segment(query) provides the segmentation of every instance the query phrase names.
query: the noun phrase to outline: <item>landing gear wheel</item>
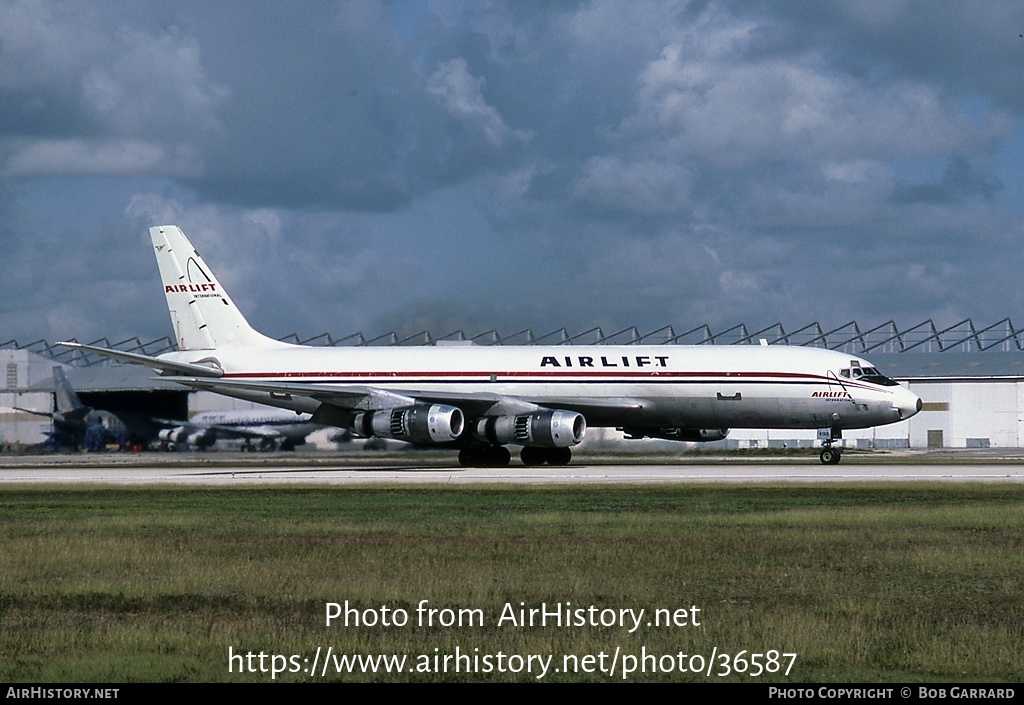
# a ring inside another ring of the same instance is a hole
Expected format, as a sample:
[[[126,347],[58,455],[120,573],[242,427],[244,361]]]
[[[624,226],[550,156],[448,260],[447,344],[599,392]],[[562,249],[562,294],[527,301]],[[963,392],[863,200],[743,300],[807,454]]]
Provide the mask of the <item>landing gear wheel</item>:
[[[841,459],[841,454],[838,449],[826,448],[821,451],[819,458],[822,464],[831,465],[835,465],[839,463]]]
[[[527,466],[541,466],[545,461],[543,449],[529,446],[522,447],[520,454],[520,458],[523,464]]]
[[[557,448],[549,450],[548,461],[552,466],[566,466],[571,462],[572,453],[570,448]]]
[[[496,467],[509,465],[511,458],[511,452],[505,446],[492,446],[486,450],[486,465]]]
[[[567,448],[545,448],[526,446],[522,450],[519,457],[525,466],[539,466],[545,463],[554,466],[564,466],[570,463],[572,455],[571,449]]]
[[[465,467],[496,467],[507,466],[511,461],[511,452],[505,446],[489,446],[487,447],[470,447],[461,449],[459,453],[459,465]]]

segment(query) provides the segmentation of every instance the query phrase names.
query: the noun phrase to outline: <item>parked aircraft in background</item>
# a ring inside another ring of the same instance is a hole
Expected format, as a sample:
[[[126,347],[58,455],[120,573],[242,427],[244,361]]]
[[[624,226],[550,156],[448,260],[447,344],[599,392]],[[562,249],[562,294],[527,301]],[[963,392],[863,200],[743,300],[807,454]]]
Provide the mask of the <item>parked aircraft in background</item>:
[[[209,448],[219,440],[241,440],[244,447],[251,447],[254,442],[259,450],[294,450],[297,445],[304,444],[308,435],[323,426],[312,423],[310,414],[297,414],[291,411],[275,408],[227,411],[209,411],[196,414],[187,421],[157,420],[168,427],[159,432],[159,439],[178,447]]]
[[[790,346],[491,346],[352,348],[303,346],[281,342],[258,333],[247,322],[196,250],[177,226],[162,226],[149,229],[179,350],[154,357],[75,343],[64,344],[150,367],[186,386],[311,414],[313,422],[345,428],[363,437],[391,438],[426,445],[458,448],[462,465],[506,465],[511,458],[507,445],[521,446],[520,460],[528,465],[569,463],[572,448],[582,441],[588,426],[619,427],[627,437],[701,441],[724,439],[730,428],[819,429],[822,463],[839,463],[839,449],[832,446],[845,429],[864,428],[906,420],[921,410],[921,398],[881,374],[865,359],[835,351]]]
[[[46,446],[56,449],[63,448],[82,449],[95,452],[102,450],[109,445],[115,445],[124,451],[140,445],[145,446],[156,437],[158,426],[147,416],[129,412],[113,412],[86,406],[80,399],[60,366],[54,366],[52,371],[54,383],[56,411],[18,410],[52,419],[53,428]]]
[[[259,450],[290,450],[305,442],[306,437],[321,426],[311,423],[309,414],[299,414],[274,407],[246,410],[200,412],[187,421],[171,419],[157,419],[143,414],[122,411],[116,412],[86,406],[73,388],[62,367],[53,366],[56,411],[48,412],[19,408],[20,411],[50,418],[54,425],[47,446],[55,449],[64,448],[79,449],[95,452],[114,445],[123,450],[140,447],[147,448],[155,439],[164,442],[172,449],[209,448],[218,440],[229,439],[241,440],[245,446],[255,443]]]

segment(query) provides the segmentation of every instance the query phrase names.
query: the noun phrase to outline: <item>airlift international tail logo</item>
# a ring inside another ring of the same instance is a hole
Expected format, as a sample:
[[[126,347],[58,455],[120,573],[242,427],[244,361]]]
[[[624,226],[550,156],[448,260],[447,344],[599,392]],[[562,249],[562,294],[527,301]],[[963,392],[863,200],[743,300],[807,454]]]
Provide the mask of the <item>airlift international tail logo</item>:
[[[186,273],[189,283],[185,284],[165,285],[165,293],[189,293],[200,294],[209,297],[220,297],[221,295],[217,290],[217,285],[194,258],[190,257],[186,264]]]
[[[216,285],[211,283],[206,283],[202,284],[190,284],[168,285],[165,286],[165,293],[189,293],[212,292],[216,292]]]

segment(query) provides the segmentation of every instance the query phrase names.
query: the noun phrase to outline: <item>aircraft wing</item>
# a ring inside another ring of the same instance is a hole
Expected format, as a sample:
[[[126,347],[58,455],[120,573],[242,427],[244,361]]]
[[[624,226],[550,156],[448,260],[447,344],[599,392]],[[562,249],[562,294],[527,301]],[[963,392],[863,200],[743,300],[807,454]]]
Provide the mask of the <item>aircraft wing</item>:
[[[51,418],[53,417],[53,412],[46,411],[46,412],[23,408],[21,407],[13,407],[14,410],[44,417]]]
[[[375,388],[355,385],[317,385],[281,382],[261,382],[200,378],[176,377],[172,381],[197,389],[229,394],[231,391],[265,393],[276,399],[289,400],[294,397],[303,397],[330,404],[349,411],[366,411],[413,404],[417,401],[415,397]]]
[[[298,397],[306,397],[351,412],[378,410],[424,403],[441,403],[457,406],[470,416],[529,413],[542,409],[559,409],[578,412],[589,418],[597,419],[609,414],[620,416],[623,411],[641,411],[651,406],[652,402],[648,399],[619,397],[583,399],[576,397],[550,397],[531,399],[485,392],[469,393],[405,390],[401,393],[369,386],[245,381],[205,378],[177,378],[172,381],[198,389],[224,393],[235,391],[265,393],[282,400]]]

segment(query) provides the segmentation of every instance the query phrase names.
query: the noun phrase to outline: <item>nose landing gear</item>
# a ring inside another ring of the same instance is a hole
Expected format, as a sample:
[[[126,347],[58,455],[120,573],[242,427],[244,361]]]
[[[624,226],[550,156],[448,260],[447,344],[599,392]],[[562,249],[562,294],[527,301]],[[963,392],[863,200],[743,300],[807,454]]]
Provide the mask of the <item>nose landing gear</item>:
[[[841,451],[837,448],[826,447],[822,449],[819,455],[820,462],[823,464],[832,465],[838,464],[841,459]]]
[[[818,437],[822,445],[822,449],[819,455],[820,463],[828,465],[835,465],[839,463],[841,459],[841,450],[837,447],[833,447],[834,441],[842,438],[841,429],[834,427],[818,429]]]

